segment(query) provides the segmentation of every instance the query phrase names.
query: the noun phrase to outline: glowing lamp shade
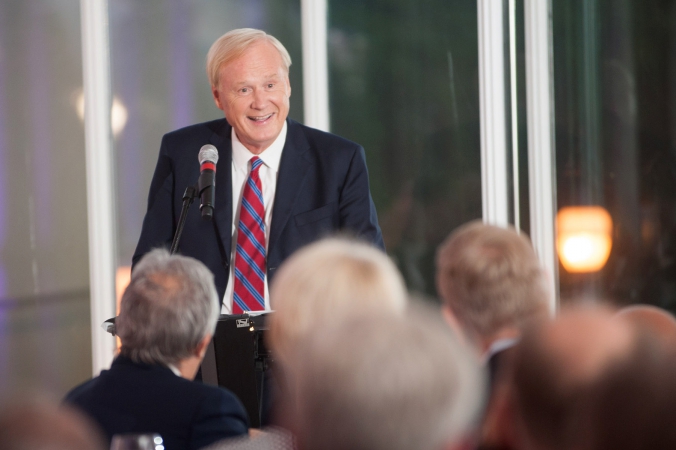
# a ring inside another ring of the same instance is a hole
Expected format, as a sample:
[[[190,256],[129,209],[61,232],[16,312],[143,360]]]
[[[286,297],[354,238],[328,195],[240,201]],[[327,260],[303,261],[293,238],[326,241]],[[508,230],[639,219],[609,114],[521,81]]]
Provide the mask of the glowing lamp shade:
[[[558,230],[557,245],[558,255],[563,266],[569,272],[581,273],[596,272],[603,268],[607,261],[612,247],[612,218],[605,208],[597,206],[564,207],[557,213],[557,226]]]

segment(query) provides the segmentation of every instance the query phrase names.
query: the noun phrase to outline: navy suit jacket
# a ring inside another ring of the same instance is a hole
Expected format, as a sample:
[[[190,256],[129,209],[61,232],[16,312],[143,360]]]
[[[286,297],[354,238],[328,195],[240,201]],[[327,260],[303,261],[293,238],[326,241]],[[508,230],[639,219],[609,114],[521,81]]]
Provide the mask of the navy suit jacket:
[[[97,377],[75,388],[66,396],[65,401],[81,409],[100,425],[110,440],[114,434],[127,433],[159,433],[164,440],[165,449],[199,449],[225,438],[243,435],[248,432],[248,419],[242,404],[231,392],[221,388],[187,380],[176,375],[168,368],[155,365],[138,364],[120,355],[113,362],[110,370],[105,370]]]
[[[287,118],[287,135],[281,158],[273,210],[267,257],[267,276],[270,281],[280,264],[297,249],[311,242],[344,229],[384,250],[384,245],[369,187],[368,176],[363,147],[337,136],[304,126]],[[219,160],[217,164],[214,215],[212,221],[202,220],[198,205],[191,206],[180,243],[179,253],[201,260],[214,274],[216,287],[222,301],[228,280],[232,240],[232,197],[231,166],[232,162],[231,127],[224,118],[194,125],[166,134],[163,138],[158,161],[151,184],[147,211],[138,245],[133,258],[134,263],[154,247],[170,246],[180,215],[183,194],[187,186],[196,184],[199,176],[198,152],[204,144],[213,144],[219,150]]]

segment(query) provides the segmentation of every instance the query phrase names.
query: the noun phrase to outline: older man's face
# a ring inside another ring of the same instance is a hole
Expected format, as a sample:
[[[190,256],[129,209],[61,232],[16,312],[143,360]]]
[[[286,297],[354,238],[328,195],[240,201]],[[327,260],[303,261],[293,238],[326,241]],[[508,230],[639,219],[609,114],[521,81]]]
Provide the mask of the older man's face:
[[[226,118],[235,131],[240,142],[255,154],[259,154],[269,146],[278,136],[288,115],[291,90],[286,69],[279,53],[273,45],[265,41],[261,41],[248,48],[243,55],[221,67],[219,71],[218,86],[212,87],[212,91],[217,107],[224,111]]]

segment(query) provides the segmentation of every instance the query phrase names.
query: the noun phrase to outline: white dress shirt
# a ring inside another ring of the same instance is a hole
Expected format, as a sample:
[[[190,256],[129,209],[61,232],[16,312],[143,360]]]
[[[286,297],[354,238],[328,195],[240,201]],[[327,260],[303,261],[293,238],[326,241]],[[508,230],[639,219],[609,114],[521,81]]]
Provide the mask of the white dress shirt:
[[[287,124],[284,123],[282,130],[274,142],[259,155],[252,154],[239,140],[233,127],[231,135],[232,147],[232,192],[233,198],[231,254],[230,261],[230,273],[228,282],[225,292],[221,314],[232,314],[232,310],[234,283],[234,272],[239,216],[244,185],[249,175],[250,169],[250,159],[257,155],[263,162],[259,170],[259,175],[262,185],[263,200],[265,211],[265,236],[266,260],[270,233],[271,221],[280,161],[287,134]],[[270,310],[270,301],[267,271],[264,284],[265,310]]]

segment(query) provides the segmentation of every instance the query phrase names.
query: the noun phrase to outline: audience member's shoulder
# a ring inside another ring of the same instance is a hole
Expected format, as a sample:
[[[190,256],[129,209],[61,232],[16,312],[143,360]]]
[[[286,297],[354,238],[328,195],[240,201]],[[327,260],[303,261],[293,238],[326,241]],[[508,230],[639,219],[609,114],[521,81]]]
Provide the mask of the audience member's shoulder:
[[[72,403],[76,401],[80,396],[90,390],[94,380],[89,380],[75,387],[68,392],[64,398],[64,402],[68,403]]]
[[[249,423],[244,406],[236,395],[229,390],[221,387],[207,384],[200,382],[187,380],[183,378],[178,378],[180,382],[186,390],[190,390],[192,396],[203,399],[203,401],[210,403],[219,409],[224,410],[228,413],[241,416]]]
[[[99,376],[91,379],[84,382],[70,390],[63,399],[64,403],[72,404],[76,404],[91,394],[99,383]]]
[[[210,395],[224,397],[235,396],[232,392],[222,387],[198,381],[189,380],[182,377],[177,377],[177,382],[181,384],[185,389],[189,389],[199,395]]]

